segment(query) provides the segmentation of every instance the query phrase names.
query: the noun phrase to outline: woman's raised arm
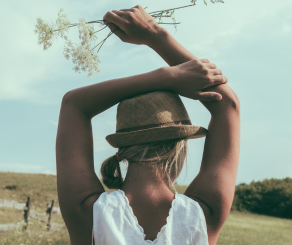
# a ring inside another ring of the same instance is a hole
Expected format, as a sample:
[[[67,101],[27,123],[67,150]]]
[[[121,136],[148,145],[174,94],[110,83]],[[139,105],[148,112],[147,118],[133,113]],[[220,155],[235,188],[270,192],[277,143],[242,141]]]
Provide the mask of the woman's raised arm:
[[[200,171],[184,193],[188,196],[199,202],[204,211],[207,223],[209,240],[210,245],[216,244],[217,239],[222,226],[228,215],[233,201],[239,159],[240,137],[240,118],[239,99],[231,88],[226,84],[205,88],[201,91],[217,92],[222,95],[222,100],[209,102],[202,100],[203,105],[211,112],[211,120],[208,129]],[[160,27],[150,15],[146,13],[142,7],[138,6],[133,8],[117,11],[108,12],[104,18],[113,24],[110,27],[111,30],[117,30],[116,34],[122,41],[130,43],[143,44],[147,45],[159,54],[170,66],[174,66],[190,60],[199,60],[194,55],[187,50],[172,37],[164,28]],[[217,71],[215,76],[222,75],[221,71],[216,69],[216,65],[211,63],[206,59],[200,61],[210,68]],[[188,93],[178,93],[181,95],[191,98]],[[214,75],[207,70],[207,74]],[[144,39],[138,38],[143,37]]]
[[[225,83],[227,81],[218,76],[210,77],[205,74],[204,70],[215,70],[205,67],[201,61],[190,61],[178,66],[160,68],[150,72],[134,76],[106,81],[75,89],[68,92],[63,99],[60,112],[56,146],[57,174],[57,182],[59,201],[62,214],[69,232],[72,244],[90,244],[92,224],[92,205],[104,190],[94,171],[93,152],[93,142],[91,120],[94,116],[106,110],[124,99],[144,93],[162,90],[167,90],[188,94],[194,99],[200,99],[213,100],[221,96],[217,93],[211,92],[206,92],[202,93],[200,90],[215,84]]]
[[[59,118],[56,145],[57,179],[58,196],[61,212],[69,232],[72,245],[87,244],[91,244],[92,220],[92,205],[104,190],[102,185],[96,175],[94,170],[93,147],[93,141],[91,119],[96,115],[109,108],[124,99],[128,97],[134,96],[140,93],[151,92],[155,90],[167,90],[168,87],[164,85],[167,78],[166,74],[162,68],[148,73],[126,78],[116,79],[95,84],[75,89],[68,92],[63,98]]]

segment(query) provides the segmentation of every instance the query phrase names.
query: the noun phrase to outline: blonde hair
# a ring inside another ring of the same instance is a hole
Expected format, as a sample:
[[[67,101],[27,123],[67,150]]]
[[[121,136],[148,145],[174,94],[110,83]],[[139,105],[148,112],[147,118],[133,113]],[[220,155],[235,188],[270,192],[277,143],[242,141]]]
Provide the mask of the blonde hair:
[[[121,162],[136,163],[151,167],[155,171],[156,177],[158,172],[160,173],[162,178],[167,179],[169,186],[171,185],[175,188],[172,183],[171,178],[177,178],[182,170],[187,154],[187,139],[175,139],[163,141],[146,143],[142,144],[123,147],[118,149],[118,154]],[[122,186],[124,181],[122,177],[119,162],[117,156],[113,155],[105,160],[102,164],[100,172],[104,183],[109,189],[120,189]]]

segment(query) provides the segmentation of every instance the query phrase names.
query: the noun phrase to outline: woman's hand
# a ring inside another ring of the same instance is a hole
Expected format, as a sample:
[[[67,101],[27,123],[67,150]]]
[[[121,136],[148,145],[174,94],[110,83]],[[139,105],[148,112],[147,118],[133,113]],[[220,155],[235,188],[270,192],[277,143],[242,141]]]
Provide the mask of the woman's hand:
[[[151,15],[150,15],[139,5],[138,5],[130,9],[122,9],[118,11],[116,10],[111,11],[107,12],[103,19],[109,23],[109,27],[114,33],[116,35],[124,42],[135,44],[148,44],[156,35],[161,28],[156,22]]]
[[[202,92],[203,89],[216,85],[228,83],[228,79],[223,75],[221,70],[217,69],[216,65],[205,59],[197,60],[195,59],[176,66],[168,67],[166,68],[170,74],[171,78],[171,89],[175,92],[185,97],[197,100],[205,100],[209,101],[216,100],[221,100],[222,98],[221,94],[214,91]]]

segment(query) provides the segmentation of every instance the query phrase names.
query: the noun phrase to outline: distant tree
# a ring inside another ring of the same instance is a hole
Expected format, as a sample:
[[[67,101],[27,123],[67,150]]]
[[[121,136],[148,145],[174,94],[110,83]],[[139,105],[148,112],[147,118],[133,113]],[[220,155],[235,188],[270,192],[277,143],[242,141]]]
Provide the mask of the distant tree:
[[[235,194],[232,209],[233,210],[245,211],[244,210],[260,214],[262,214],[285,218],[292,218],[292,178],[287,178],[283,179],[266,179],[262,181],[254,182],[254,181],[249,184],[240,184],[236,186]]]

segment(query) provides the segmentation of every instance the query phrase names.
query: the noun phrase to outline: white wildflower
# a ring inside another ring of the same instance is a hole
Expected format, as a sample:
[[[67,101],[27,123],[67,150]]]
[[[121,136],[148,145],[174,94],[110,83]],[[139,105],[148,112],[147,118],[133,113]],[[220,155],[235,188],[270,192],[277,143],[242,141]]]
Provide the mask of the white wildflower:
[[[46,22],[40,18],[37,18],[37,24],[34,26],[36,27],[35,32],[36,33],[38,34],[38,42],[39,44],[43,44],[43,49],[46,50],[51,46],[52,46],[52,39],[54,35],[52,26],[51,26]]]
[[[43,49],[46,50],[50,47],[52,46],[52,44],[53,40],[59,36],[67,40],[67,35],[69,28],[70,23],[65,13],[63,13],[63,9],[62,7],[58,14],[58,18],[56,21],[56,30],[53,25],[51,25],[47,22],[40,18],[37,18],[37,24],[35,25],[36,29],[35,28],[35,33],[38,34],[38,43],[43,45]]]
[[[91,41],[92,40],[93,41],[97,39],[97,36],[94,35],[94,25],[90,24],[88,24],[88,29]]]
[[[64,55],[66,58],[71,56],[72,58],[73,63],[76,64],[73,70],[80,73],[80,70],[89,72],[88,73],[88,77],[94,77],[93,73],[95,70],[98,74],[100,72],[99,65],[99,58],[97,54],[93,54],[91,50],[92,49],[86,49],[84,45],[80,44],[79,45],[70,43],[70,41],[66,43],[67,45],[64,50]]]
[[[100,72],[99,67],[99,58],[97,54],[92,54],[91,43],[90,30],[84,19],[80,18],[79,21],[78,27],[79,31],[79,37],[81,40],[81,44],[77,45],[78,44],[74,44],[70,41],[67,41],[65,46],[64,49],[64,55],[67,60],[71,55],[73,63],[76,64],[73,70],[80,73],[80,70],[89,72],[88,73],[88,77],[94,77],[93,72],[95,71],[99,73]]]
[[[91,47],[91,42],[90,38],[89,29],[84,19],[80,18],[79,21],[78,27],[79,31],[79,39],[83,40],[82,41],[81,43],[84,47],[85,45],[87,49],[90,49]]]
[[[63,11],[63,9],[62,7],[58,13],[58,19],[56,20],[57,28],[59,36],[67,40],[67,36],[66,34],[68,33],[69,29],[70,22],[67,18],[67,13],[66,15]]]

